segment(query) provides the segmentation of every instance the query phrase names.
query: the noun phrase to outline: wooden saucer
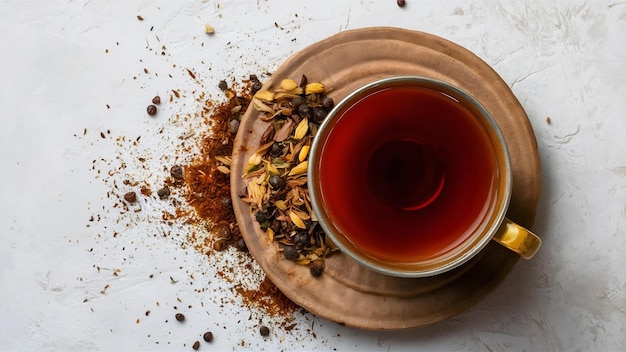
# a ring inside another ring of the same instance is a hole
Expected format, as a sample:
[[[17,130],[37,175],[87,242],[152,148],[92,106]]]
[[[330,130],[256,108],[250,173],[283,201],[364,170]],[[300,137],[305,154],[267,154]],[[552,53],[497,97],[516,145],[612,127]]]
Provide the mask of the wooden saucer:
[[[244,116],[234,148],[231,178],[233,204],[239,226],[250,251],[267,275],[283,293],[300,306],[321,317],[350,326],[369,329],[397,329],[422,326],[439,321],[460,312],[476,303],[494,289],[511,270],[520,257],[492,241],[478,256],[463,266],[445,274],[429,278],[411,279],[390,277],[368,270],[341,253],[334,254],[326,260],[326,269],[320,278],[312,278],[308,268],[284,259],[260,228],[248,206],[237,196],[244,187],[242,176],[249,157],[255,150],[266,125],[258,119],[259,113],[251,107]],[[540,165],[535,138],[527,115],[507,85],[492,68],[471,52],[449,41],[426,33],[394,28],[376,27],[342,32],[304,49],[287,60],[264,85],[264,89],[274,90],[281,79],[290,78],[298,81],[304,73],[310,82],[318,81],[333,89],[329,95],[337,102],[360,86],[384,77],[400,75],[417,75],[430,77],[449,82],[468,92],[480,101],[493,115],[505,136],[511,157],[513,174],[513,193],[507,217],[527,227],[533,223],[540,192]]]

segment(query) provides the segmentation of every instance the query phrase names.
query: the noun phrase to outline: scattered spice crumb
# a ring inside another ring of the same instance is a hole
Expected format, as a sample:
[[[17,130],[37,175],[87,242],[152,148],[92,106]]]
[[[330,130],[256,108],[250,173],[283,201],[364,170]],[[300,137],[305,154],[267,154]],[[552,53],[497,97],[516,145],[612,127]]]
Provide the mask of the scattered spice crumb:
[[[208,24],[205,24],[204,27],[204,32],[207,34],[213,34],[215,33],[215,29],[212,25]]]
[[[195,341],[193,344],[192,348],[195,350],[198,350],[200,346],[200,342],[199,341]]]
[[[144,19],[142,16],[138,15],[137,14],[137,18],[139,21],[143,21]]]
[[[152,99],[152,103],[158,105],[161,103],[161,99],[160,96],[156,95],[158,96],[156,96]]]
[[[137,200],[137,196],[135,192],[133,191],[129,191],[131,192],[128,192],[123,196],[125,200],[129,203],[135,203]]]
[[[159,199],[164,200],[168,198],[169,197],[171,193],[170,189],[166,186],[157,191],[157,196],[158,194]]]

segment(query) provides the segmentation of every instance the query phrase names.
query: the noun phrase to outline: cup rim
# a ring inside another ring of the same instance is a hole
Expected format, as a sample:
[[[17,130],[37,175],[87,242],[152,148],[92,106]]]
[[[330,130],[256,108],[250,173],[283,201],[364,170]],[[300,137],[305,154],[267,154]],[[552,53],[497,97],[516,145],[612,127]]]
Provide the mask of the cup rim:
[[[393,76],[380,79],[359,87],[337,103],[320,125],[311,145],[309,159],[307,180],[312,209],[318,222],[328,237],[339,249],[343,253],[362,265],[377,272],[391,276],[411,278],[426,277],[442,274],[460,266],[478,254],[490,241],[504,220],[510,202],[512,186],[512,181],[510,157],[506,141],[503,134],[492,115],[478,100],[462,89],[450,83],[428,77],[408,76]],[[358,253],[345,245],[335,232],[331,220],[323,210],[323,205],[319,183],[319,165],[323,144],[322,140],[337,122],[342,113],[363,97],[382,89],[408,85],[434,89],[448,95],[455,100],[460,99],[476,110],[488,125],[494,136],[504,160],[500,177],[504,176],[504,189],[500,208],[495,211],[490,225],[476,243],[461,255],[443,265],[419,270],[411,269],[405,270],[397,266],[392,267],[377,264],[366,256]]]

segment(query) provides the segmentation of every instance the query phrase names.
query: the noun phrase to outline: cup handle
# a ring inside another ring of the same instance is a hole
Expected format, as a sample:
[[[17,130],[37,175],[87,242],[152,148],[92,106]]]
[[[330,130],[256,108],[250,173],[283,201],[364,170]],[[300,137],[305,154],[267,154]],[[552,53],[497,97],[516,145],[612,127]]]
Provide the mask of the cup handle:
[[[505,218],[493,239],[505,247],[517,253],[525,259],[530,259],[536,254],[542,243],[541,239],[536,235],[527,229]]]

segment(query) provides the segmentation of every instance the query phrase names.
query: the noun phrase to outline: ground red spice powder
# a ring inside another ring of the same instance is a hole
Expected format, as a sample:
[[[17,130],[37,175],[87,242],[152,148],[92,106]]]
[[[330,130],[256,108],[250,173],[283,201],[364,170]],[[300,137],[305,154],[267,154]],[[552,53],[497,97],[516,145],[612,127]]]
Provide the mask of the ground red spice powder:
[[[300,307],[290,300],[266,277],[256,290],[245,289],[242,285],[236,285],[235,288],[236,292],[242,297],[249,302],[253,302],[265,311],[270,315],[284,315],[290,313],[292,313]]]
[[[253,93],[251,87],[259,81],[251,80],[244,83],[244,87],[238,91],[228,88],[224,89],[228,100],[220,105],[214,106],[207,100],[204,105],[208,116],[207,122],[209,129],[200,139],[200,153],[184,168],[183,195],[188,204],[192,206],[200,220],[206,221],[211,225],[228,223],[232,235],[228,238],[218,236],[218,226],[209,227],[210,238],[196,245],[202,253],[212,253],[211,249],[221,251],[233,245],[240,250],[247,251],[235,219],[230,193],[230,176],[217,168],[223,164],[215,158],[221,156],[228,157],[232,156],[233,144],[236,133],[231,126],[234,120],[238,123],[247,109]],[[235,290],[243,299],[246,304],[257,306],[270,315],[285,315],[293,312],[299,307],[290,300],[266,277],[261,283],[257,289],[246,289],[240,284],[235,286]]]

